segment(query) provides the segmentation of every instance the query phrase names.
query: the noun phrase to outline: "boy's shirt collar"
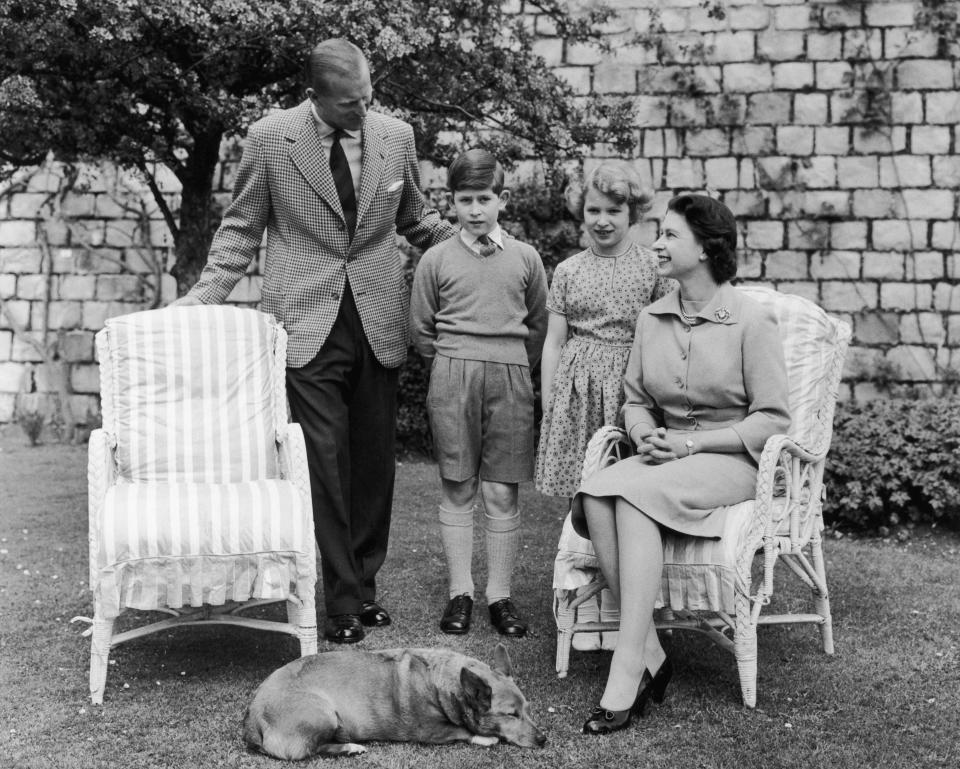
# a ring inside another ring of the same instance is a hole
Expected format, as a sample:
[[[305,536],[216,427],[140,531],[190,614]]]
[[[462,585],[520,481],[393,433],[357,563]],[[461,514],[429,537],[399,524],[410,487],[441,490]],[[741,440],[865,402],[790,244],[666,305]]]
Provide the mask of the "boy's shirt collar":
[[[465,230],[461,229],[459,235],[463,243],[470,249],[476,253],[480,253],[480,246],[477,238]],[[500,250],[504,250],[504,234],[498,223],[487,235],[490,239]]]

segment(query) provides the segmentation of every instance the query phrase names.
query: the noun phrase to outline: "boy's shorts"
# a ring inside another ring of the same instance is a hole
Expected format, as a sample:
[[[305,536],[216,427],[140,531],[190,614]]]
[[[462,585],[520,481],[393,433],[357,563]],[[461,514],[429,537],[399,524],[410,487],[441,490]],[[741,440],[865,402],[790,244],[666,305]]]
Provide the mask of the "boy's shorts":
[[[441,477],[459,483],[478,475],[483,480],[504,483],[532,481],[534,473],[534,396],[529,367],[520,365],[460,359],[437,355],[432,365],[428,394],[426,403]]]

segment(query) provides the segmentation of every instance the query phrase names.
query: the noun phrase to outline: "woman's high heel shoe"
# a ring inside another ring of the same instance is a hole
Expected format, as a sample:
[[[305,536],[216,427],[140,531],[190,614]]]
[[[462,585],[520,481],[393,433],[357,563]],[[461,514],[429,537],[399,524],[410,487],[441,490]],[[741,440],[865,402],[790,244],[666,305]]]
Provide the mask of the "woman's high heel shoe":
[[[642,715],[642,709],[652,683],[652,679],[649,672],[645,670],[641,679],[635,699],[630,707],[623,710],[609,710],[599,706],[595,707],[582,728],[582,734],[603,735],[627,728],[632,722],[635,715]]]
[[[651,698],[657,704],[662,703],[665,697],[665,692],[673,674],[673,667],[669,656],[653,676],[646,688],[642,688],[638,693],[636,706],[638,710],[637,715],[643,718]],[[649,671],[645,671],[645,675],[649,675]]]
[[[607,734],[626,728],[632,723],[633,717],[644,717],[651,698],[657,704],[664,702],[666,688],[673,675],[673,665],[668,657],[653,676],[645,669],[636,697],[630,708],[623,710],[608,710],[599,706],[594,708],[582,729],[584,734],[601,735]]]

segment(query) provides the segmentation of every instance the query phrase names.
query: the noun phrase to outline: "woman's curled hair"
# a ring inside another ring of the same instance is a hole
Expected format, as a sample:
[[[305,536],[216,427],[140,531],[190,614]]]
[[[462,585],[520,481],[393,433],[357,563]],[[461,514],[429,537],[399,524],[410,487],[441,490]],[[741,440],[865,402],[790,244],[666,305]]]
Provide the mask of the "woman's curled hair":
[[[720,201],[705,195],[688,193],[680,195],[669,201],[668,209],[684,217],[687,224],[706,254],[712,276],[719,284],[731,280],[737,274],[737,259],[736,252],[738,236],[736,219],[730,210]]]

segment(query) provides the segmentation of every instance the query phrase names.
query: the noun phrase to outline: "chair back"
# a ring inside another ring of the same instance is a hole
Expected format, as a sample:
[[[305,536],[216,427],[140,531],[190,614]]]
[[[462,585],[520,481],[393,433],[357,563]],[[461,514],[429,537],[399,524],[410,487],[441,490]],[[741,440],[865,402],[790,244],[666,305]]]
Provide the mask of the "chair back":
[[[284,382],[287,335],[272,316],[250,309],[212,305],[179,307],[139,312],[112,318],[95,337],[100,365],[103,426],[115,442],[119,481],[170,483],[228,483],[279,478],[277,442],[287,422]]]
[[[778,292],[770,288],[758,286],[743,286],[738,289],[770,309],[777,318],[784,351],[789,388],[789,403],[791,418],[790,436],[804,448],[815,453],[821,453],[827,449],[831,440],[833,415],[838,393],[844,355],[851,336],[849,324],[829,315],[813,302],[803,297]]]

